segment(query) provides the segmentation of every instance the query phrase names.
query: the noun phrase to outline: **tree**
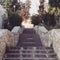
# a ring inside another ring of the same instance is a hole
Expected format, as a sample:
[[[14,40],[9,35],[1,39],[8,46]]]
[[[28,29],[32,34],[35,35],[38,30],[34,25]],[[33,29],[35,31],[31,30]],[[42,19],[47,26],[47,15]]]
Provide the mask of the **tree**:
[[[21,26],[22,18],[22,17],[15,13],[13,13],[9,18],[9,22],[12,28],[15,26]]]
[[[53,7],[59,7],[60,9],[60,0],[49,0],[49,4]]]
[[[35,16],[32,16],[32,24],[37,25],[39,25],[42,21],[41,16],[37,15],[33,15]]]
[[[59,20],[60,14],[60,0],[49,0],[50,7],[50,11],[49,12],[54,14],[54,17],[56,22],[56,26],[58,26],[60,24]]]
[[[0,4],[3,5],[5,1],[6,0],[0,0]]]
[[[10,30],[15,26],[20,26],[22,21],[22,17],[20,15],[19,17],[18,10],[20,6],[20,4],[16,1],[18,0],[5,0],[5,7],[8,12],[8,19],[9,17],[8,23],[9,23],[7,28]],[[14,6],[15,4],[15,8],[14,10]]]

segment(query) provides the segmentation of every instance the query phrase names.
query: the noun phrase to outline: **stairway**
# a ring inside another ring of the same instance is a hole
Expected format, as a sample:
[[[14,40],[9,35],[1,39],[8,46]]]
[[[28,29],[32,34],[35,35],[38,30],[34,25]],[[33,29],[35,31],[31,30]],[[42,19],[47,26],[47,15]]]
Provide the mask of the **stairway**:
[[[4,60],[57,60],[56,55],[54,52],[53,48],[51,47],[44,47],[41,42],[39,37],[35,32],[33,29],[26,29],[22,32],[24,33],[20,35],[20,38],[18,43],[16,47],[7,48],[9,49],[7,50],[5,55],[3,59]]]

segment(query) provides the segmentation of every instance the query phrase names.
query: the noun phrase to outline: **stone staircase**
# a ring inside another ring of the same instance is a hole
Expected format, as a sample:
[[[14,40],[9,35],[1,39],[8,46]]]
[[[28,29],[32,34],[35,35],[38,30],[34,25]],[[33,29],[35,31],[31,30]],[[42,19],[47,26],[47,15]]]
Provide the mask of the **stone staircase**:
[[[41,42],[39,37],[35,32],[33,29],[26,29],[22,32],[24,33],[20,35],[20,38],[18,43],[16,47],[11,47],[6,50],[6,54],[4,55],[3,60],[57,60],[56,53],[55,55],[54,51],[52,47],[44,47]]]

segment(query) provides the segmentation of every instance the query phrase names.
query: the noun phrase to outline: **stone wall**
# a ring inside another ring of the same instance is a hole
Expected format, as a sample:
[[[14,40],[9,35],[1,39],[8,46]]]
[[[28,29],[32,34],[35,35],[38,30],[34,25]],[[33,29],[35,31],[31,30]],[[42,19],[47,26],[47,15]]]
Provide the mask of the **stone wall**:
[[[13,33],[6,29],[0,29],[0,42],[5,42],[6,43],[8,47],[13,46],[14,46],[14,37]]]
[[[60,60],[60,29],[55,29],[51,30],[51,39],[53,43],[53,47],[55,52],[56,53],[59,60]]]
[[[0,60],[2,60],[3,57],[5,53],[6,47],[6,43],[4,42],[0,42]]]
[[[50,37],[51,37],[50,32],[51,31],[44,33],[45,32],[41,32],[40,36],[42,44],[46,47],[50,47],[52,43],[52,41]]]
[[[22,33],[22,29],[18,26],[17,26],[13,28],[11,32],[9,30],[5,29],[0,29],[0,60],[2,60],[4,54],[6,49],[6,45],[8,47],[13,47],[17,45],[19,39],[19,35]]]
[[[19,38],[19,36],[22,32],[22,28],[21,30],[20,26],[15,26],[12,30],[11,32],[13,33],[15,41],[15,47],[17,45]]]
[[[0,29],[0,60],[2,60],[4,54],[6,49],[6,45],[8,47],[13,47],[17,45],[19,39],[19,35],[22,33],[23,29],[22,29],[18,26],[15,27],[11,30],[13,31],[10,31],[6,29]]]
[[[5,29],[0,29],[0,60],[2,60],[4,54],[6,49],[6,45],[7,46],[9,47],[14,46],[14,36],[9,30]]]
[[[33,28],[37,31],[35,32],[38,33],[40,37],[42,44],[46,47],[50,47],[52,42],[50,39],[50,32],[43,26],[36,26]]]
[[[45,47],[50,47],[52,43],[52,45],[54,50],[57,55],[58,59],[60,60],[60,29],[53,29],[49,31],[48,32],[44,26],[44,29],[41,25],[41,27],[37,27],[37,26],[34,28],[39,35],[42,43]]]

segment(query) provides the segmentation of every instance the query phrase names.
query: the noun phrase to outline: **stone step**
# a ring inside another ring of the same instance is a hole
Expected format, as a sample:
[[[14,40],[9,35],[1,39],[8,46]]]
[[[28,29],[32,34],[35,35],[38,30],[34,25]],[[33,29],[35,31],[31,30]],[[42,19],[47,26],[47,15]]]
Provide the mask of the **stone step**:
[[[11,54],[12,52],[13,54],[22,52],[23,53],[28,53],[26,54],[34,52],[32,51],[18,51],[14,50],[16,51],[10,51],[6,52]],[[50,50],[49,52],[43,51],[33,51],[37,54],[42,54],[40,53],[44,54],[48,53],[49,54],[54,54],[54,52],[50,53]]]
[[[28,51],[32,51],[32,49],[38,51],[42,51],[40,50],[45,51],[45,50],[49,51],[53,51],[53,48],[47,48],[40,46],[42,47],[14,47],[8,48],[9,52],[11,50],[15,51],[16,50],[23,50],[21,51],[25,50]]]
[[[32,53],[34,52],[30,53],[25,53],[22,52],[18,53],[7,53],[7,55],[15,55],[13,54],[18,55],[33,55],[31,54],[40,55],[45,55],[47,54],[45,53]],[[53,55],[52,56],[57,54],[53,53],[49,53],[47,55],[51,55],[49,56]]]
[[[33,29],[25,29],[21,35],[20,36],[19,42],[18,43],[16,47],[11,47],[7,49],[9,50],[7,50],[5,55],[3,59],[4,60],[57,60],[56,57],[56,53],[55,55],[54,51],[52,47],[45,47],[43,46],[39,37]]]
[[[30,50],[32,49],[28,50],[20,50],[16,49],[18,50],[10,50],[6,52],[9,53],[7,52],[12,53],[17,53],[21,52],[26,53],[32,53],[34,51],[36,53],[54,53],[54,51],[52,50],[49,51],[45,50]]]
[[[6,52],[12,53],[13,51],[13,53],[24,52],[32,52],[32,49],[26,50],[19,50],[17,49],[13,50],[15,49],[11,49]],[[47,53],[45,52],[50,53],[54,53],[54,51],[52,50],[47,50],[49,51],[45,50],[35,50],[36,53],[40,53],[38,52],[43,53]]]
[[[22,55],[18,54],[14,55],[16,54],[9,55],[11,54],[9,54],[4,58],[8,57],[6,58],[16,58],[14,57],[19,58],[19,57],[22,58],[20,57],[25,58],[32,58],[34,56],[36,58],[52,58],[56,58],[56,55],[48,55],[49,56],[47,57],[47,55],[32,55],[28,54],[27,55],[21,54]]]
[[[5,58],[5,60],[10,60],[8,59],[13,60],[20,60],[18,59],[23,60],[58,60],[55,58],[33,58],[35,57],[31,58],[15,58],[11,57],[13,58]]]

